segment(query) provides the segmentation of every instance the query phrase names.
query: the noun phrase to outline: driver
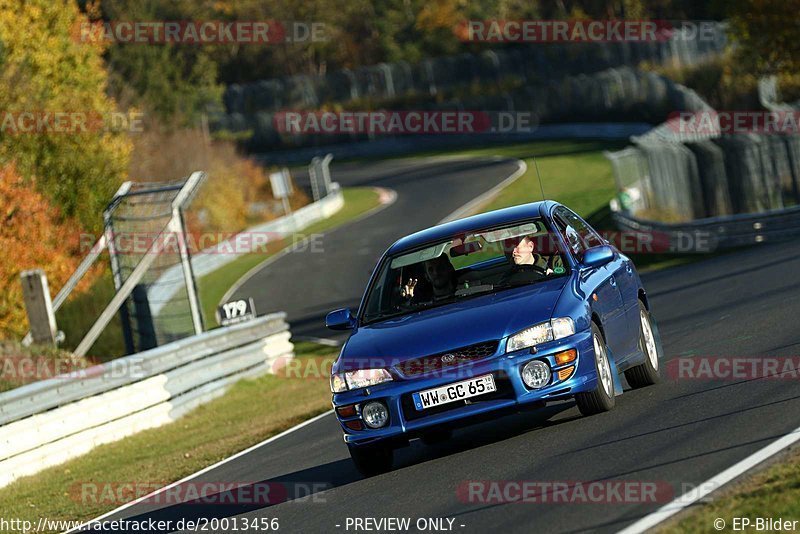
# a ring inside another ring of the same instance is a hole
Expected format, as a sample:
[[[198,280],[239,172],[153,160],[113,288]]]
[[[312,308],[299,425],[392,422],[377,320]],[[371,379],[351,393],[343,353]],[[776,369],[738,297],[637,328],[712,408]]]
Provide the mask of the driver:
[[[511,240],[507,245],[505,253],[510,263],[513,264],[512,268],[505,273],[500,281],[502,284],[533,281],[553,273],[546,258],[542,255],[535,252],[535,240],[530,236],[524,236],[517,241]]]

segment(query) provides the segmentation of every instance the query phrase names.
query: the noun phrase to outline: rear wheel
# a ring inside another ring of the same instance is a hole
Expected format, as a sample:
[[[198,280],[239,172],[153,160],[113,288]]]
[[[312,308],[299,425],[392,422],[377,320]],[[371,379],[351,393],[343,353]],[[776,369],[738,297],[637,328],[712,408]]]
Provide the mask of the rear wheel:
[[[347,445],[352,459],[357,469],[363,476],[368,477],[389,471],[392,467],[393,459],[393,448],[385,444],[378,443],[359,446]]]
[[[576,403],[580,412],[584,415],[592,415],[612,410],[615,404],[613,372],[608,358],[608,353],[605,341],[597,325],[592,323],[592,334],[595,358],[595,365],[597,373],[597,382],[595,390],[590,392],[578,393],[575,396]]]
[[[641,364],[630,368],[625,371],[625,376],[629,384],[633,388],[640,388],[655,384],[660,382],[659,361],[660,356],[653,329],[652,318],[642,302],[639,302],[640,338],[639,342],[640,350],[645,354],[645,361]]]

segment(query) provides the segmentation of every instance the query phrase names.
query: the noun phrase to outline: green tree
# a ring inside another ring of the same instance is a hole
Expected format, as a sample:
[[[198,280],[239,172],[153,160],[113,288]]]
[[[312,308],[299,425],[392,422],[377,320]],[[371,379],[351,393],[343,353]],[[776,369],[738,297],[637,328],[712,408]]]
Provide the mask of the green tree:
[[[798,19],[800,12],[800,0],[732,0],[728,6],[730,17],[730,32],[737,44],[736,52],[746,68],[751,68],[762,74],[774,74],[782,72],[796,73],[800,68],[800,47]]]
[[[124,101],[131,101],[152,113],[165,122],[191,124],[209,107],[218,106],[221,101],[222,88],[217,82],[217,63],[215,56],[217,45],[206,45],[171,43],[157,43],[149,44],[120,42],[110,44],[106,55],[111,72],[111,90]],[[212,18],[213,10],[202,5],[184,1],[169,1],[109,0],[102,3],[102,18],[108,22],[204,20]]]
[[[5,121],[0,132],[0,163],[16,162],[19,171],[29,183],[35,182],[40,190],[52,198],[65,216],[77,215],[86,228],[98,229],[101,223],[100,213],[112,194],[124,178],[131,146],[127,134],[106,128],[116,103],[106,95],[107,75],[102,58],[102,47],[98,44],[81,42],[75,31],[87,20],[72,0],[31,0],[24,2],[0,0],[0,41],[2,45],[2,65],[0,69],[0,110]],[[87,128],[69,133],[58,133],[38,126],[29,131],[13,130],[24,112],[40,117],[47,113],[76,113],[87,120]],[[101,122],[95,127],[89,127],[97,118]]]

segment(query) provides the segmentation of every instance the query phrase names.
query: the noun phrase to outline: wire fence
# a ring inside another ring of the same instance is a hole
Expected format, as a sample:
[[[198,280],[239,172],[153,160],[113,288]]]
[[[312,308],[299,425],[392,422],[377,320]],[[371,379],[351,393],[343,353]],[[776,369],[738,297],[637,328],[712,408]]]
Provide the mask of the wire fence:
[[[87,253],[86,258],[54,300],[57,322],[65,337],[65,347],[80,355],[89,353],[104,361],[123,355],[149,349],[202,331],[202,319],[193,277],[183,211],[190,203],[205,178],[205,173],[196,172],[184,180],[165,183],[146,182],[142,183],[128,182],[122,185],[104,213],[104,231]],[[90,270],[96,271],[90,289],[76,292],[71,291]],[[94,265],[106,249],[110,261]]]
[[[181,269],[182,259],[177,241],[185,231],[170,235],[163,246],[153,253],[148,247],[164,231],[169,232],[169,224],[173,217],[172,203],[184,185],[183,181],[171,183],[160,183],[134,184],[129,193],[119,198],[107,215],[106,228],[114,237],[110,245],[112,273],[118,290],[147,254],[155,254],[153,262],[135,286],[130,296],[119,311],[128,352],[136,352],[148,349],[195,334],[186,279]]]

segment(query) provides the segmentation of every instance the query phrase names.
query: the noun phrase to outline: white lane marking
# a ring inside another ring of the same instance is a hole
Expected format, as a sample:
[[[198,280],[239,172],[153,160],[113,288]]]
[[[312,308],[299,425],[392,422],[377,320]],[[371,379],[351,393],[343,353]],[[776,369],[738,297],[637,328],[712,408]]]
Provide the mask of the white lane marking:
[[[754,467],[787,448],[800,440],[800,426],[798,428],[708,480],[652,513],[639,520],[622,530],[617,534],[636,534],[643,533],[676,514],[688,506],[696,502],[730,482]]]
[[[296,248],[298,248],[310,239],[310,235],[300,242],[294,245],[287,246],[255,266],[248,271],[229,288],[220,300],[219,305],[223,304],[232,298],[233,294],[237,291],[248,281],[259,272],[282,257],[290,253]],[[331,232],[362,220],[386,208],[395,202],[397,198],[397,194],[395,190],[378,187],[372,187],[379,194],[379,204],[354,219],[348,221],[341,225],[325,230],[323,234]]]
[[[180,480],[163,487],[135,500],[129,502],[94,519],[86,522],[61,534],[69,534],[73,532],[79,532],[95,521],[100,521],[114,514],[122,511],[171,488],[188,481],[255,450],[279,439],[315,422],[333,413],[333,410],[329,410],[284,431],[248,448],[192,474]]]
[[[502,190],[512,183],[526,172],[527,166],[525,162],[521,160],[516,160],[517,165],[517,169],[505,179],[490,189],[454,211],[441,220],[436,224],[441,224],[455,220],[466,216],[479,207],[498,195]]]

